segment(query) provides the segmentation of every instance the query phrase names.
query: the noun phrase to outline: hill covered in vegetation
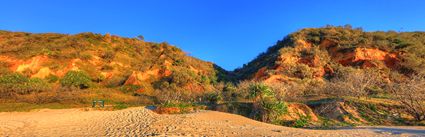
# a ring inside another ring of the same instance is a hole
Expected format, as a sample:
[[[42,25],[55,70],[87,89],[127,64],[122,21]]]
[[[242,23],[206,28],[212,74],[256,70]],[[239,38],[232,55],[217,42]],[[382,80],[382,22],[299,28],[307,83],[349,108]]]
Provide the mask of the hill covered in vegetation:
[[[182,113],[206,108],[221,111],[240,114],[264,122],[297,127],[319,127],[365,125],[411,125],[424,124],[425,116],[425,45],[425,32],[366,32],[348,25],[341,27],[328,26],[321,28],[306,28],[289,35],[250,62],[232,72],[228,72],[213,64],[188,56],[181,50],[166,43],[144,42],[143,37],[135,38],[124,38],[107,34],[82,33],[74,35],[56,34],[50,33],[40,34],[0,31],[0,101],[6,108],[0,107],[0,111],[26,107],[24,103],[40,105],[59,102],[59,107],[65,105],[90,106],[92,100],[103,100],[117,108],[124,108],[128,105],[157,105],[156,113]]]
[[[225,80],[227,72],[210,62],[206,62],[187,55],[178,48],[166,43],[145,42],[142,37],[136,38],[124,38],[108,34],[104,35],[91,33],[83,33],[72,35],[50,33],[38,34],[19,32],[0,31],[0,97],[4,100],[10,99],[33,103],[62,102],[66,100],[73,102],[78,102],[77,96],[88,96],[80,98],[81,102],[89,102],[96,98],[101,99],[105,96],[114,96],[109,94],[116,94],[125,97],[114,101],[119,102],[134,99],[134,96],[162,96],[163,101],[171,98],[171,92],[176,92],[188,99],[194,98],[200,94],[216,90],[214,85]],[[87,92],[77,95],[64,95],[77,92]]]
[[[400,120],[406,122],[408,118],[420,121],[425,120],[425,75],[425,32],[396,32],[392,31],[384,32],[380,31],[372,32],[366,32],[359,28],[353,28],[349,25],[336,27],[330,26],[319,28],[307,28],[290,34],[253,60],[242,67],[234,70],[234,74],[242,82],[238,85],[238,89],[247,89],[244,93],[260,97],[253,100],[254,104],[258,103],[257,108],[261,115],[267,115],[265,121],[282,120],[282,117],[276,117],[275,114],[281,115],[279,107],[275,102],[280,101],[301,103],[309,106],[296,108],[288,106],[287,111],[292,111],[293,116],[297,117],[292,124],[308,123],[306,119],[317,121],[332,119],[344,123],[371,125],[400,124]],[[264,104],[268,99],[263,96],[270,96],[276,100]]]
[[[246,64],[241,68],[235,70],[240,79],[264,79],[274,81],[279,79],[285,81],[292,78],[299,79],[328,78],[343,67],[362,68],[375,68],[380,70],[386,75],[392,73],[396,73],[405,75],[425,73],[423,68],[425,64],[425,32],[396,32],[392,31],[384,32],[380,31],[374,32],[366,32],[359,28],[352,28],[348,25],[344,27],[336,27],[330,26],[322,28],[307,28],[291,34],[286,37],[275,45],[271,47],[252,61]]]

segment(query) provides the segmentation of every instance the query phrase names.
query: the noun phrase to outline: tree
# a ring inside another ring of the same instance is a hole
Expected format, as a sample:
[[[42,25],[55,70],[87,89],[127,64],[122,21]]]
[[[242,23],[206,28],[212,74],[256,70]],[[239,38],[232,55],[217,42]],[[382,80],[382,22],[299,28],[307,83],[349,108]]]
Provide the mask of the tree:
[[[287,112],[287,107],[286,103],[283,102],[276,99],[275,95],[271,88],[261,83],[255,83],[249,86],[249,98],[253,99],[253,103],[254,105],[253,110],[251,115],[256,119],[259,119],[264,122],[270,122],[276,119],[281,115]]]
[[[91,79],[89,75],[83,71],[68,71],[65,75],[60,81],[60,82],[63,87],[72,88],[77,88],[82,89],[89,88],[91,85]]]
[[[332,92],[328,94],[334,94],[339,96],[344,95],[349,95],[354,96],[360,98],[360,97],[364,97],[369,95],[370,88],[379,84],[378,75],[372,71],[370,69],[369,71],[357,69],[352,69],[354,70],[348,70],[350,71],[340,73],[337,77],[333,78],[329,84],[329,88],[328,92]]]
[[[144,36],[140,35],[136,37],[138,38],[138,39],[142,41],[144,41]]]
[[[400,102],[401,105],[405,108],[406,112],[413,116],[415,120],[420,121],[425,120],[425,77],[421,75],[417,75],[413,76],[409,79],[403,82],[395,83],[390,83],[388,87],[390,92],[395,96],[396,100]]]

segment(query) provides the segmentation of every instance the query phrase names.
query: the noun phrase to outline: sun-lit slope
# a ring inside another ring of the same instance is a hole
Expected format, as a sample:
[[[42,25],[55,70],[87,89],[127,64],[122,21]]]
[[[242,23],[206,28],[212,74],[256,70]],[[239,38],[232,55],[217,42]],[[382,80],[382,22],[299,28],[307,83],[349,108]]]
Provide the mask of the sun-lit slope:
[[[39,78],[48,81],[52,79],[59,79],[72,70],[79,71],[83,71],[89,75],[92,81],[98,87],[118,87],[127,86],[135,92],[148,92],[158,89],[169,89],[175,91],[188,91],[199,92],[211,90],[213,84],[225,79],[225,71],[212,63],[203,61],[189,56],[178,48],[166,43],[159,43],[147,42],[141,39],[135,38],[124,38],[108,34],[104,35],[91,33],[83,33],[72,35],[50,33],[36,34],[20,32],[16,32],[0,31],[0,75],[5,75],[14,72],[18,72],[32,78]]]
[[[240,79],[248,79],[263,80],[267,82],[276,82],[289,81],[299,79],[315,79],[319,80],[332,75],[342,67],[363,68],[375,68],[380,70],[385,75],[389,75],[389,73],[398,73],[406,75],[414,73],[425,73],[423,69],[425,62],[425,32],[403,32],[399,33],[391,31],[387,32],[365,32],[360,29],[353,29],[349,26],[343,27],[329,27],[321,28],[307,28],[291,34],[286,37],[273,46],[243,67],[235,70],[235,72]]]

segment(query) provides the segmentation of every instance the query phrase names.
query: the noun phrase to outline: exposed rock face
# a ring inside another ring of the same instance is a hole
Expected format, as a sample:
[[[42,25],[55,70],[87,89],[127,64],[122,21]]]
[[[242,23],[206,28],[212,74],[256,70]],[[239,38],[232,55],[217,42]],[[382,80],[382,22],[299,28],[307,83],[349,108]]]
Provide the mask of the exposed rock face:
[[[16,65],[16,70],[14,71],[21,72],[22,72],[26,70],[30,70],[30,71],[34,72],[40,69],[42,64],[48,60],[48,57],[46,56],[37,56],[35,57],[34,57],[29,60],[25,61],[21,63],[19,62],[13,62],[14,64],[15,67]]]
[[[299,64],[303,64],[309,67],[312,71],[312,77],[320,79],[325,75],[327,70],[324,67],[322,59],[317,55],[307,56],[299,55],[303,52],[310,52],[313,48],[311,44],[303,40],[296,40],[293,50],[290,52],[279,52],[275,61],[275,65],[271,67],[267,66],[261,68],[254,74],[252,79],[257,80],[263,81],[267,83],[282,82],[288,82],[295,77],[284,74],[294,68]]]
[[[48,67],[44,67],[42,68],[35,74],[30,77],[37,78],[44,78],[48,76],[52,73],[50,69]]]
[[[308,66],[303,68],[307,72],[310,77],[318,80],[322,80],[324,76],[334,75],[334,69],[329,65],[331,62],[338,63],[344,66],[359,66],[362,68],[376,68],[381,69],[388,68],[397,70],[399,67],[400,61],[398,53],[393,53],[374,48],[366,48],[360,47],[349,50],[341,50],[337,43],[330,40],[323,39],[320,44],[315,47],[309,42],[302,40],[295,40],[292,46],[282,48],[275,53],[269,53],[269,56],[277,56],[275,61],[274,66],[265,66],[260,68],[253,74],[251,79],[254,80],[263,81],[267,83],[283,82],[287,82],[295,78],[303,78],[296,75],[290,75],[287,73],[291,73],[301,70],[294,70],[302,64]],[[275,54],[277,55],[270,55]]]
[[[379,49],[373,48],[365,48],[359,47],[347,52],[345,51],[339,51],[339,49],[336,42],[330,41],[332,40],[324,39],[319,46],[322,49],[327,50],[330,55],[331,55],[332,59],[333,60],[343,65],[348,66],[358,65],[360,64],[362,68],[378,67],[379,68],[386,67],[394,69],[397,69],[397,66],[400,61],[398,53],[392,53],[384,51]],[[385,66],[378,66],[380,65],[374,62],[378,61],[383,62]]]
[[[75,59],[71,59],[59,63],[52,59],[47,56],[36,56],[26,60],[21,59],[17,59],[13,57],[5,56],[0,56],[0,61],[7,63],[10,71],[28,74],[32,78],[45,78],[50,75],[54,75],[59,77],[63,77],[68,71],[75,70],[81,70],[79,69],[92,65],[90,66],[94,68],[88,68],[89,70],[93,70],[98,72],[105,79],[111,79],[115,76],[123,72],[116,70],[102,71],[102,67],[105,63],[111,66],[117,66],[121,68],[128,68],[130,67],[119,62],[113,62],[107,63],[100,61],[99,57],[95,56],[88,60]],[[159,80],[172,74],[171,68],[172,64],[170,61],[165,60],[163,64],[163,68],[153,68],[149,70],[145,71],[132,71],[131,75],[125,80],[124,85],[142,85],[154,81]],[[193,83],[189,83],[181,88],[195,92],[202,91],[206,88]],[[203,71],[191,66],[188,66],[190,70],[196,73],[206,73]],[[50,64],[55,64],[56,68],[52,69]],[[144,91],[143,87],[136,92],[142,92]]]
[[[9,64],[9,69],[14,72],[18,72],[22,73],[25,72],[30,73],[30,77],[35,78],[45,78],[51,74],[56,76],[63,77],[68,71],[73,70],[79,70],[79,64],[86,62],[95,66],[102,66],[103,63],[101,62],[95,56],[93,59],[86,61],[79,59],[71,59],[68,61],[63,62],[65,63],[57,64],[60,69],[53,70],[49,68],[46,64],[51,63],[52,59],[46,56],[36,56],[31,58],[27,60],[17,59],[12,57],[4,56],[0,56],[0,61],[5,62]],[[151,79],[159,79],[159,78],[171,75],[171,71],[164,69],[155,69],[149,70],[144,72],[134,71],[128,78],[125,82],[125,85],[140,85],[144,81]],[[105,79],[109,79],[114,76],[114,72],[101,72],[101,74]],[[120,65],[120,63],[115,62],[111,62],[110,65]],[[95,69],[102,69],[97,67]]]
[[[163,90],[167,90],[172,87],[176,91],[193,92],[190,90],[203,91],[210,91],[214,83],[228,81],[227,72],[219,67],[210,62],[203,61],[187,55],[184,51],[172,45],[165,42],[161,43],[150,42],[134,38],[126,38],[108,34],[104,35],[87,32],[73,35],[49,33],[41,34],[37,34],[21,32],[0,31],[0,66],[1,74],[13,72],[21,73],[25,76],[35,78],[41,78],[46,80],[56,87],[62,84],[54,79],[60,79],[72,70],[84,71],[90,78],[91,82],[95,83],[96,87],[103,88],[112,88],[117,91],[123,84],[130,85],[139,85],[147,91]],[[173,76],[186,79],[181,81],[169,81],[168,76]],[[128,86],[122,88],[129,88],[132,93],[137,86]],[[158,83],[166,86],[157,86]]]
[[[36,56],[31,58],[27,60],[16,59],[12,57],[6,56],[1,56],[0,59],[0,61],[5,62],[9,64],[9,68],[11,71],[23,73],[25,72],[31,74],[31,77],[44,78],[50,74],[52,72],[51,71],[48,67],[44,67],[43,64],[47,62],[49,60],[47,56]]]
[[[147,81],[151,79],[160,79],[160,78],[168,76],[172,74],[173,73],[169,70],[165,69],[152,69],[154,70],[149,70],[144,72],[134,71],[132,73],[125,82],[124,85],[141,85],[143,81]]]
[[[48,57],[46,56],[39,56],[33,57],[27,60],[22,60],[7,56],[0,56],[0,60],[9,64],[9,69],[13,71],[20,72],[22,72],[28,70],[32,72],[34,72],[41,68],[42,67],[41,65],[48,60]]]
[[[25,72],[30,73],[30,77],[43,78],[44,78],[51,74],[56,75],[61,77],[65,75],[69,70],[78,70],[76,63],[77,62],[81,61],[80,59],[76,59],[70,60],[68,65],[61,69],[55,71],[45,66],[46,64],[50,63],[51,59],[50,59],[46,56],[36,56],[31,58],[27,60],[17,59],[12,57],[4,56],[0,56],[0,61],[6,62],[10,65],[9,69],[14,72],[18,72],[23,73]],[[59,66],[62,64],[58,64]]]
[[[389,53],[378,49],[364,48],[357,48],[353,51],[348,53],[337,53],[333,54],[334,59],[338,61],[341,64],[347,66],[359,64],[361,64],[362,68],[378,67],[382,67],[372,61],[380,61],[384,63],[386,67],[391,68],[395,68],[400,59],[397,58],[397,54],[393,53]]]
[[[139,76],[137,72],[133,71],[132,73],[125,82],[124,85],[140,85],[141,83],[139,79]]]

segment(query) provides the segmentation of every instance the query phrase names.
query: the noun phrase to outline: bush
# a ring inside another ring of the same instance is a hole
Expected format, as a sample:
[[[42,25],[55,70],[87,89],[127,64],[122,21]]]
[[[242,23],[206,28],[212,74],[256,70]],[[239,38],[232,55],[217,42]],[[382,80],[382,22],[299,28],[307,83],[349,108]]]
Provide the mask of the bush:
[[[89,88],[91,85],[91,79],[89,75],[83,71],[68,71],[65,75],[60,81],[60,82],[63,87],[72,88],[77,88],[82,89]]]
[[[39,92],[46,91],[50,89],[50,85],[45,81],[41,79],[37,78],[34,78],[30,79],[19,73],[10,73],[12,74],[8,74],[1,76],[0,77],[0,93],[2,97],[6,97],[11,96],[17,94],[28,94],[34,92]]]
[[[45,91],[49,90],[50,86],[45,80],[38,78],[33,78],[29,79],[29,80],[27,85],[29,89],[30,87],[30,92],[38,92]]]
[[[301,128],[305,127],[310,123],[308,122],[312,119],[311,118],[310,116],[299,115],[300,117],[300,118],[294,121],[293,127],[297,128]]]
[[[25,83],[29,81],[29,79],[23,75],[19,73],[9,73],[11,74],[7,74],[0,77],[0,83],[5,84],[20,84]]]
[[[115,103],[114,107],[113,105],[114,110],[119,110],[128,108],[128,105],[122,102],[117,102],[119,103]]]
[[[223,99],[222,95],[220,93],[214,92],[212,93],[208,93],[204,95],[204,100],[211,104],[217,104],[222,103]]]
[[[251,115],[256,119],[258,119],[264,122],[270,122],[276,120],[278,117],[287,112],[287,104],[284,102],[280,101],[276,99],[275,94],[272,90],[272,89],[265,85],[261,83],[255,83],[249,86],[249,97],[254,100],[253,101],[254,105],[252,114]]]
[[[414,117],[416,121],[420,121],[425,120],[425,77],[421,75],[416,75],[411,78],[403,82],[397,83],[393,83],[389,84],[388,88],[390,92],[394,95],[396,100],[404,107],[407,113]]]
[[[369,70],[369,71],[357,69],[350,69],[346,72],[341,72],[336,75],[340,75],[332,79],[327,88],[328,88],[328,94],[338,96],[354,96],[359,98],[362,97],[367,97],[372,94],[370,89],[375,88],[381,83],[381,80],[379,79],[379,75],[373,71]]]
[[[58,81],[59,79],[59,77],[55,75],[49,74],[45,79],[50,83],[54,83]]]

